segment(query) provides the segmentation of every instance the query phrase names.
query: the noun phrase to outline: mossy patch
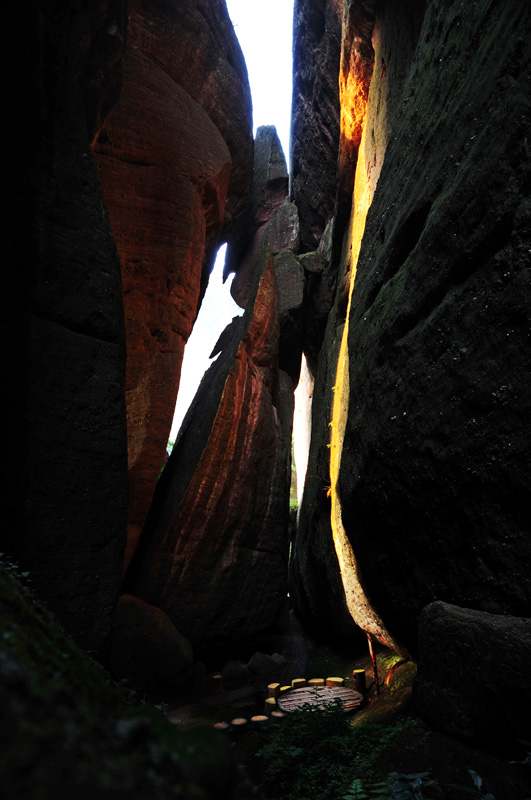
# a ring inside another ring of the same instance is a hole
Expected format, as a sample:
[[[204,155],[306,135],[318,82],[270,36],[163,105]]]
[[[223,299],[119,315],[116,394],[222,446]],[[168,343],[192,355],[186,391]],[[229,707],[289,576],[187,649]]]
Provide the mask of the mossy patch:
[[[2,707],[0,730],[0,783],[3,797],[15,800],[50,800],[66,793],[82,800],[86,798],[152,800],[174,797],[193,800],[235,796],[242,784],[231,757],[229,743],[210,729],[180,732],[155,707],[130,705],[127,695],[112,682],[102,667],[80,650],[55,620],[20,583],[11,571],[0,565],[0,700]]]

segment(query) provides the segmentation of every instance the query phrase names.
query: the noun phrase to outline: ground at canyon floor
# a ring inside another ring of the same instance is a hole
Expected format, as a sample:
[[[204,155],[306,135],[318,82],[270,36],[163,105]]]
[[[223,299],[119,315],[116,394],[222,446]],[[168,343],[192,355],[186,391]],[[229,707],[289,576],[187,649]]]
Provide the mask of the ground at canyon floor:
[[[358,800],[377,798],[395,800],[442,798],[457,800],[472,798],[487,800],[528,800],[531,796],[531,743],[520,742],[501,753],[499,743],[490,752],[472,747],[436,732],[419,718],[414,705],[412,687],[417,667],[386,648],[376,647],[379,687],[377,691],[372,663],[367,649],[358,643],[342,648],[311,641],[295,623],[291,634],[297,640],[291,651],[298,653],[298,666],[304,665],[302,677],[343,677],[347,686],[353,686],[353,670],[365,670],[367,689],[362,706],[350,715],[334,708],[325,713],[303,711],[289,714],[279,719],[264,714],[269,681],[290,674],[290,665],[278,654],[254,653],[245,664],[241,658],[233,658],[220,665],[220,671],[205,675],[173,702],[166,716],[177,727],[184,730],[224,722],[229,726],[220,734],[230,742],[236,762],[259,798],[270,800]],[[231,724],[234,719],[246,719],[246,725]]]

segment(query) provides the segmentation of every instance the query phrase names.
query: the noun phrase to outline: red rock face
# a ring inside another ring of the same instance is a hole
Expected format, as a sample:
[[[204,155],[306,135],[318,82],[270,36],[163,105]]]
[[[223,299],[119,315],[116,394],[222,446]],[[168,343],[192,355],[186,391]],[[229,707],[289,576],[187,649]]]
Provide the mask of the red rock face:
[[[165,611],[176,626],[195,646],[241,638],[270,624],[282,603],[286,588],[290,426],[285,427],[277,410],[279,390],[276,368],[278,345],[278,304],[272,256],[270,255],[254,301],[242,324],[247,331],[222,353],[205,378],[163,475],[143,536],[143,543],[129,590]]]
[[[227,51],[236,52],[232,27],[222,37],[225,49],[213,52],[212,31],[203,21],[192,37],[181,12],[155,4],[146,17],[138,3],[131,6],[130,41],[124,60],[122,93],[119,103],[102,130],[93,149],[121,262],[127,339],[126,393],[128,438],[130,502],[126,567],[131,559],[162,466],[176,400],[184,346],[191,331],[201,295],[202,280],[209,270],[216,243],[224,225],[227,196],[232,191],[231,216],[245,199],[251,168],[251,143],[246,87],[241,67],[229,68]],[[241,99],[238,118],[232,125],[227,108],[217,105],[223,86],[228,97]],[[192,71],[181,73],[180,64],[192,52],[199,55],[204,44],[206,58]],[[234,176],[228,141],[233,149],[239,146],[237,181]],[[210,21],[213,26],[216,13],[210,8]],[[196,93],[198,103],[182,84]]]
[[[226,230],[230,229],[245,210],[252,182],[253,146],[251,117],[252,113],[251,99],[246,66],[224,0],[196,0],[192,2],[168,2],[164,0],[151,0],[148,10],[145,3],[132,0],[130,7],[129,42],[140,51],[176,83],[186,90],[206,112],[218,129],[226,142],[232,158],[232,172],[226,207]]]

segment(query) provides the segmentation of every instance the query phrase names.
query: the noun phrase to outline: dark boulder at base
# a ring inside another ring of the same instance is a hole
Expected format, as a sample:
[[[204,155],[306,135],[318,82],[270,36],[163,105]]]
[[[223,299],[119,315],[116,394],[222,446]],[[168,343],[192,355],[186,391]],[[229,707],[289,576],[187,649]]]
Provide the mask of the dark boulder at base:
[[[150,705],[131,705],[101,667],[78,648],[49,612],[0,565],[0,700],[2,711],[0,722],[0,765],[1,795],[5,800],[74,797],[84,800],[96,798],[103,800],[212,800],[251,800],[255,795],[236,766],[228,738],[208,728],[184,731],[170,724],[162,712]]]
[[[193,663],[193,654],[191,645],[175,628],[164,612],[131,595],[122,595],[119,599],[113,617],[107,655],[110,670],[117,680],[127,680],[130,687],[153,693],[159,696],[177,687],[187,677],[187,670]]]
[[[448,735],[467,740],[475,740],[489,747],[498,747],[522,739],[530,740],[531,727],[531,619],[499,615],[468,609],[438,601],[426,607],[420,617],[418,670],[413,694],[416,707],[423,718],[436,729]]]

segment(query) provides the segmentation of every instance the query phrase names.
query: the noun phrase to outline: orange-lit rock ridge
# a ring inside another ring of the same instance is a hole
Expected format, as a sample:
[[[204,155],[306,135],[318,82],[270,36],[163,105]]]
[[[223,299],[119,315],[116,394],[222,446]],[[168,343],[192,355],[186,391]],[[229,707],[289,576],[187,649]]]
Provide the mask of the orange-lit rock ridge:
[[[201,18],[200,9],[191,10],[184,16],[175,9],[155,4],[149,11],[137,2],[130,5],[129,42],[123,62],[123,82],[120,100],[104,126],[93,148],[121,262],[127,344],[126,389],[130,502],[125,568],[131,560],[164,459],[175,405],[184,348],[196,316],[205,281],[228,221],[230,226],[245,205],[250,189],[252,146],[250,135],[250,106],[246,72],[226,10],[220,7],[217,14],[208,6],[207,19]],[[202,61],[190,71],[190,62],[201,54]]]
[[[266,249],[254,264],[263,273],[239,329],[204,378],[158,488],[131,577],[130,591],[165,611],[177,627],[196,647],[238,638],[262,629],[274,620],[284,602],[288,555],[287,520],[289,477],[290,422],[283,421],[281,409],[293,394],[289,379],[275,372],[278,355],[278,303],[272,256]]]
[[[302,268],[292,250],[298,242],[297,212],[286,201],[288,177],[284,155],[275,128],[259,127],[256,136],[252,201],[247,223],[235,251],[242,253],[232,291],[245,310],[244,318],[235,318],[222,335],[212,354],[218,356],[204,377],[180,431],[176,445],[160,480],[127,582],[129,590],[153,605],[163,608],[181,632],[196,646],[239,638],[266,627],[284,610],[287,587],[289,466],[293,407],[293,387],[298,371],[291,377],[278,366],[290,342],[286,342],[286,319],[302,302]]]

